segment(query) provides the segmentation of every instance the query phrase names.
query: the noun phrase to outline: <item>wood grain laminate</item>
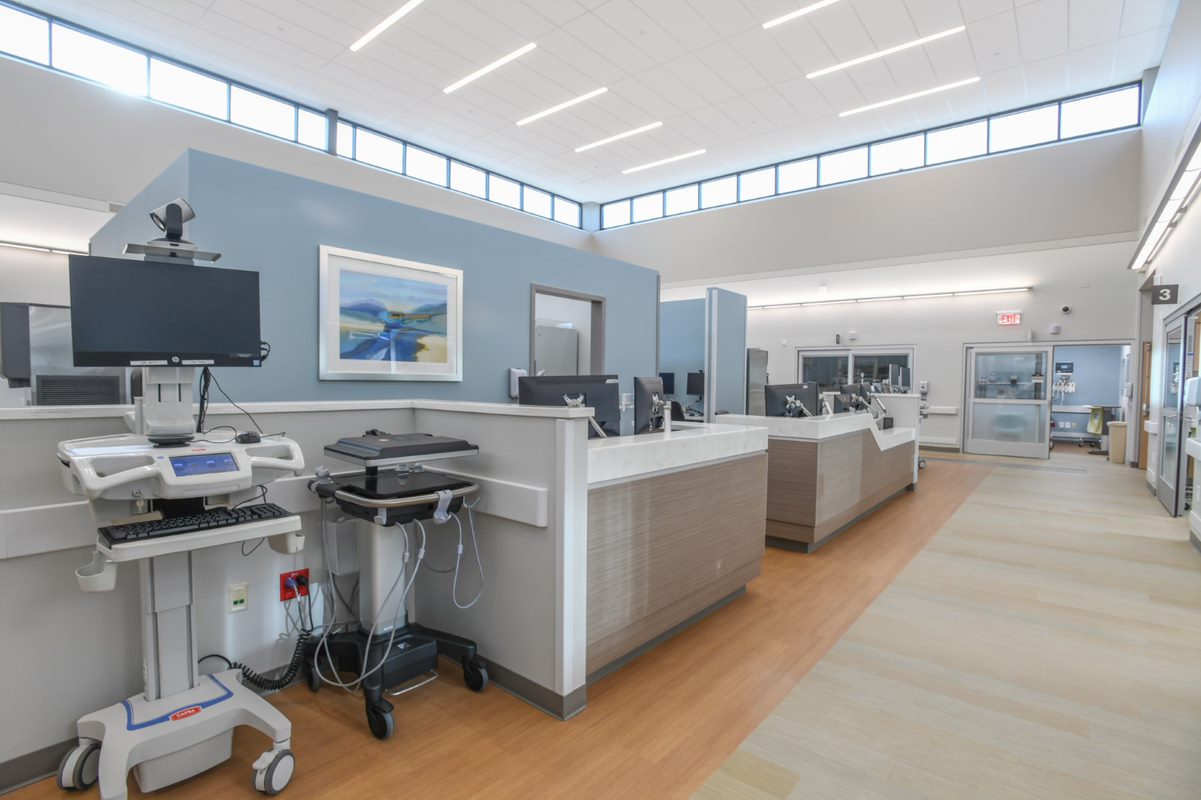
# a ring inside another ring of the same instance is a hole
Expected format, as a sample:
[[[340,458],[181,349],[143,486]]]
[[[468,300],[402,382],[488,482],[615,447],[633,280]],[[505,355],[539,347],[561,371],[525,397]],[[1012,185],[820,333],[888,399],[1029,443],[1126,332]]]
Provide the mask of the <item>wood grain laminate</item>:
[[[758,575],[763,554],[767,487],[767,455],[761,453],[736,460],[593,489],[589,492],[587,621],[588,625],[587,670],[590,675],[739,589]]]
[[[921,552],[696,795],[697,800],[800,800],[1195,800],[1201,796],[1201,562],[1187,542],[1187,522],[1169,517],[1147,491],[1142,472],[1064,447],[1047,461],[987,458],[994,470]],[[915,499],[923,504],[941,466],[972,466],[973,459],[930,461],[920,491],[903,497],[870,520],[901,518]],[[837,553],[867,521],[811,557]]]
[[[764,555],[762,575],[750,583],[745,595],[589,687],[587,709],[568,722],[560,722],[495,687],[478,696],[463,686],[456,666],[443,662],[439,681],[395,699],[396,734],[389,742],[376,742],[364,728],[361,696],[325,689],[315,695],[301,684],[268,697],[293,723],[292,747],[297,757],[296,775],[283,796],[308,800],[458,800],[465,797],[504,800],[653,798],[659,800],[686,799],[732,754],[947,520],[992,469],[985,464],[934,462],[923,473],[921,491],[900,496],[885,514],[872,514],[812,556],[771,548]],[[201,775],[151,795],[156,800],[262,800],[250,785],[250,765],[267,744],[263,735],[242,727],[235,732],[232,759]],[[61,793],[50,778],[5,796],[5,800],[92,800],[95,790],[76,795]],[[759,776],[793,779],[786,767]],[[131,780],[130,798],[144,798]],[[827,795],[847,800],[865,795]],[[739,797],[762,797],[751,791]]]
[[[769,439],[768,537],[801,543],[807,549],[838,533],[855,520],[911,485],[916,444],[910,443],[881,451],[870,431],[864,430],[815,442],[807,442],[775,438]]]

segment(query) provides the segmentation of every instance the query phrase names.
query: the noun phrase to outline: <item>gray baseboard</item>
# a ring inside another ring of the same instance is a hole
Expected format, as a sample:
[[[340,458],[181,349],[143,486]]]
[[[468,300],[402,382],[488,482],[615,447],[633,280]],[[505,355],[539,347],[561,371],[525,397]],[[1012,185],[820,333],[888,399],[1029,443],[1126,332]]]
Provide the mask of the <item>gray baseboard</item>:
[[[576,715],[586,707],[586,686],[580,687],[566,696],[561,696],[497,663],[484,657],[488,670],[490,682],[512,695],[559,720],[566,720]]]
[[[1190,530],[1189,536],[1191,544],[1201,553],[1201,541],[1195,533]]]
[[[67,751],[78,742],[73,738],[15,758],[0,764],[0,794],[6,793],[56,774],[60,763]]]

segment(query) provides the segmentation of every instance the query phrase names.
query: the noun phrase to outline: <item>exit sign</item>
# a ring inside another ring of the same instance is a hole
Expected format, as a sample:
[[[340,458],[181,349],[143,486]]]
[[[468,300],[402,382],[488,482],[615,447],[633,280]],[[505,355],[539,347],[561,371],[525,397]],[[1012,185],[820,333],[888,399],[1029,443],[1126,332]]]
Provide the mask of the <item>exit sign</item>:
[[[1003,311],[997,313],[997,324],[1001,326],[1014,326],[1021,325],[1022,319],[1022,311]]]

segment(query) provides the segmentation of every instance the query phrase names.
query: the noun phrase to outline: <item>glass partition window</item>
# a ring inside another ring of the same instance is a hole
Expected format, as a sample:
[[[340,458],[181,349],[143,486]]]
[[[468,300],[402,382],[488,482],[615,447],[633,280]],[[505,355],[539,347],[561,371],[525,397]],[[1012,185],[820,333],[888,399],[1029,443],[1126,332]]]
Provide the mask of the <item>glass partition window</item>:
[[[700,210],[749,201],[962,160],[1137,126],[1141,122],[1141,82],[1050,103],[1035,108],[1007,111],[979,119],[967,120],[942,128],[908,134],[851,148],[753,169],[739,174],[701,181]],[[664,216],[696,210],[683,192],[678,198],[671,195],[674,190],[668,190]],[[612,225],[602,220],[602,228],[628,224],[635,220],[623,217]],[[775,188],[768,186],[773,169],[775,173]]]
[[[931,165],[983,155],[988,152],[988,122],[983,120],[976,122],[930,132],[926,135],[927,149],[927,164]]]
[[[889,367],[893,365],[910,368],[910,357],[908,353],[884,353],[874,354],[854,353],[851,374],[857,382],[886,383],[889,377]]]
[[[817,382],[822,391],[837,391],[839,386],[847,384],[849,372],[849,353],[830,354],[808,353],[801,353],[800,358],[800,370],[799,381],[804,382]]]
[[[150,59],[150,97],[198,113],[224,120],[228,119],[228,87],[224,82],[158,59]]]
[[[1046,365],[1044,352],[1031,353],[981,353],[976,355],[974,397],[978,399],[1046,400]]]
[[[971,438],[977,440],[1023,444],[1042,444],[1046,442],[1047,431],[1046,406],[1039,404],[978,403],[973,406]]]
[[[989,150],[994,153],[1054,141],[1058,138],[1059,110],[1057,104],[990,119]]]
[[[170,106],[264,133],[314,150],[329,150],[329,121],[325,113],[168,59],[146,49],[83,29],[55,16],[20,7],[0,0],[0,55],[40,64],[55,70]],[[360,132],[365,143],[362,162],[442,187],[448,187],[446,156],[340,120],[337,124],[336,156],[360,161],[354,142]],[[515,192],[505,188],[495,202],[474,183],[463,193],[502,204],[576,228],[581,227],[581,209],[578,203],[517,181],[499,178],[517,186]],[[412,158],[395,156],[407,147],[413,147]],[[481,170],[486,179],[491,173]],[[522,194],[529,198],[523,205]]]
[[[0,51],[24,59],[42,64],[49,63],[49,43],[50,39],[49,24],[47,20],[7,6],[0,6]]]

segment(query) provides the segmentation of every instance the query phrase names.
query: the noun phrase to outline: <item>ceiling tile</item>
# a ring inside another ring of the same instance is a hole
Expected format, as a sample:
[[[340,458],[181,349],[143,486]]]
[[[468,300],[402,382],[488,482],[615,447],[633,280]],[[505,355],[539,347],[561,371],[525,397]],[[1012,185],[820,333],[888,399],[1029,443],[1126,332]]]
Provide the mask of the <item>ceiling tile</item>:
[[[1068,0],[1037,0],[1027,5],[1020,5],[1016,11],[1020,43],[1023,60],[1035,61],[1068,52]]]

